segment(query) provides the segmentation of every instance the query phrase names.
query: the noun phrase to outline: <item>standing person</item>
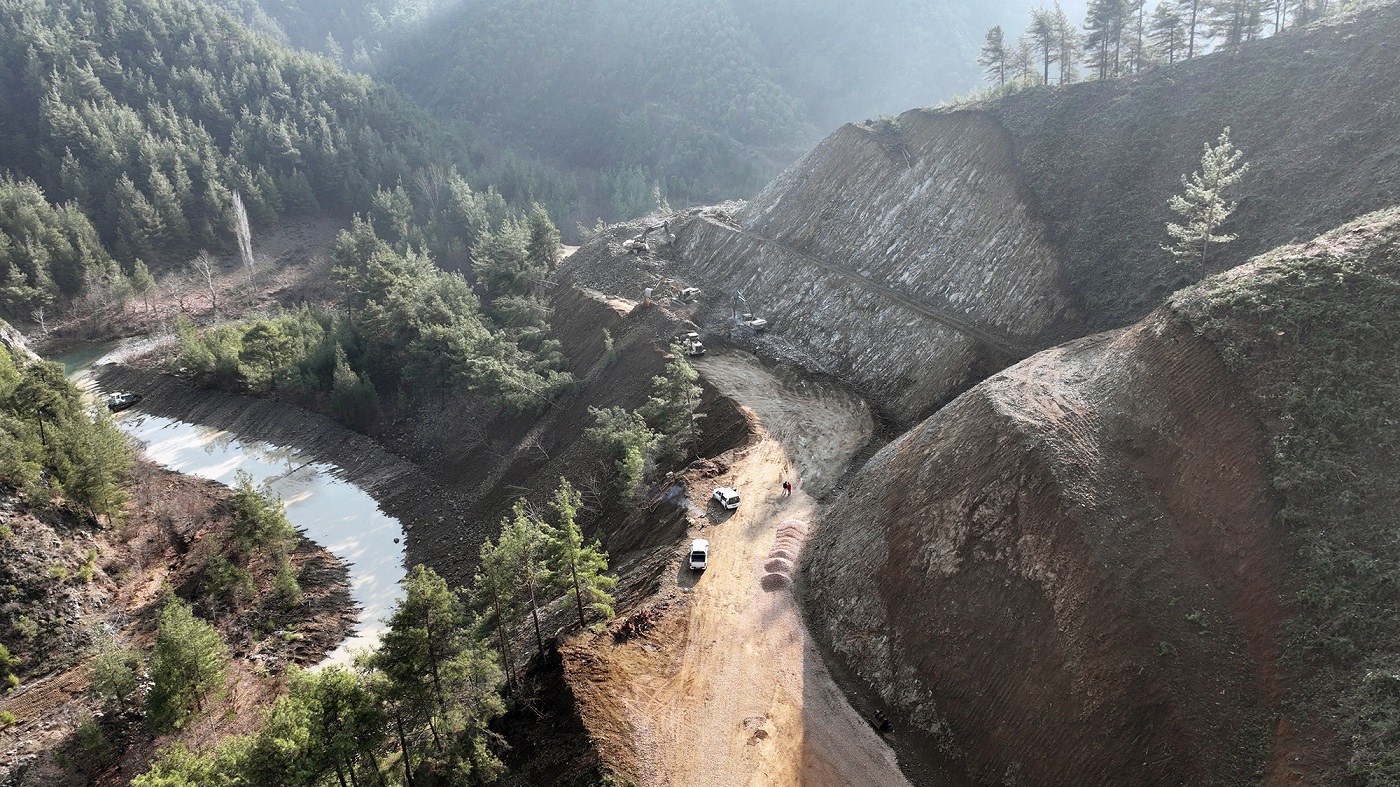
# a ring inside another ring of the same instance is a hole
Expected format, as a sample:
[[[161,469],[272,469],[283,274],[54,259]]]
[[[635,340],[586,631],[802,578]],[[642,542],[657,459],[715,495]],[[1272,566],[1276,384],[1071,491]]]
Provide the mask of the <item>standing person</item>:
[[[792,489],[792,485],[789,481],[785,480],[782,482],[783,492],[784,496],[790,496]]]

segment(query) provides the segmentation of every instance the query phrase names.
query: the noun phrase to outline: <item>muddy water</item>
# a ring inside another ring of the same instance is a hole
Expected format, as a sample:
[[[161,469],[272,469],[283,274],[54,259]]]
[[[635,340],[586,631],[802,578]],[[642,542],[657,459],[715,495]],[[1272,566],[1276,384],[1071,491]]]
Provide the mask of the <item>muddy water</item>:
[[[249,474],[254,484],[281,498],[291,523],[348,564],[354,600],[361,608],[358,630],[328,656],[325,663],[345,662],[353,651],[376,644],[385,620],[400,597],[398,581],[405,575],[401,523],[382,512],[367,492],[340,477],[339,469],[329,464],[309,461],[292,448],[242,440],[232,432],[143,413],[138,406],[116,416],[120,428],[143,444],[146,456],[163,467],[233,485],[240,470]],[[68,376],[81,386],[91,388],[90,369],[96,363],[112,358],[113,347],[88,349],[52,359],[64,365]]]

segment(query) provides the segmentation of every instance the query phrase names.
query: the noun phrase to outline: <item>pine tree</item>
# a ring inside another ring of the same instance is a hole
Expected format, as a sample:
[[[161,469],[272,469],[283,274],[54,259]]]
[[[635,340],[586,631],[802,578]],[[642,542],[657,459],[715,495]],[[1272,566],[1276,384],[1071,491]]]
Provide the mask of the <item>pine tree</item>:
[[[334,366],[330,399],[330,410],[335,417],[352,426],[362,428],[369,426],[378,415],[379,407],[378,394],[371,381],[350,367],[344,348],[337,343],[335,350]]]
[[[1215,145],[1205,144],[1199,172],[1182,177],[1183,193],[1172,197],[1168,207],[1183,219],[1184,224],[1168,223],[1167,230],[1176,243],[1161,247],[1186,264],[1196,263],[1199,267],[1200,277],[1204,279],[1210,245],[1228,243],[1236,239],[1234,234],[1218,234],[1217,230],[1235,210],[1237,203],[1225,199],[1225,192],[1237,183],[1247,173],[1249,164],[1240,162],[1244,153],[1234,147],[1230,139],[1230,129],[1226,126]]]
[[[527,511],[523,498],[515,502],[511,515],[502,521],[497,553],[505,556],[515,577],[523,599],[528,605],[539,652],[544,653],[545,647],[539,615],[539,596],[543,588],[549,584],[548,570],[544,563],[543,552],[545,544],[544,523],[537,517]]]
[[[1175,0],[1164,0],[1155,8],[1150,28],[1153,60],[1164,60],[1169,65],[1175,63],[1186,41],[1186,28],[1185,21]]]
[[[988,81],[993,83],[998,87],[1004,87],[1007,81],[1008,61],[1003,29],[998,24],[987,31],[982,49],[977,62],[983,69]]]
[[[651,395],[643,406],[637,410],[651,429],[660,436],[657,446],[660,454],[677,459],[685,458],[694,437],[694,416],[701,402],[702,389],[698,384],[699,374],[686,360],[680,345],[671,345],[671,359],[664,368],[664,374],[653,377]]]
[[[120,648],[114,643],[108,643],[92,663],[91,672],[91,681],[94,691],[105,699],[109,698],[115,702],[119,710],[125,711],[128,701],[137,690],[137,677],[141,664],[140,653],[134,649]]]
[[[641,414],[618,407],[602,409],[590,406],[589,413],[595,418],[595,424],[585,431],[585,437],[602,447],[614,462],[616,483],[623,496],[631,498],[635,494],[644,474],[648,457],[651,451],[661,437],[651,430]]]
[[[1216,0],[1209,4],[1206,15],[1208,32],[1212,37],[1221,39],[1222,46],[1232,48],[1256,38],[1263,23],[1263,7],[1262,0]]]
[[[178,728],[190,717],[192,707],[201,709],[208,694],[223,684],[228,657],[227,650],[218,633],[211,625],[195,616],[188,605],[180,599],[172,597],[162,609],[150,663],[150,672],[153,684],[147,699],[152,720],[161,728]]]
[[[1140,73],[1146,64],[1147,56],[1147,41],[1148,21],[1145,9],[1147,0],[1125,0],[1125,32],[1129,49],[1127,71],[1134,74]]]
[[[1205,6],[1207,0],[1175,0],[1179,9],[1186,29],[1186,59],[1191,59],[1195,57],[1197,36],[1206,21]]]
[[[278,369],[289,364],[292,339],[283,332],[276,322],[261,319],[244,334],[239,358],[242,375],[249,388],[254,391],[275,390]]]
[[[541,268],[545,271],[553,270],[557,265],[561,257],[560,233],[541,204],[534,202],[531,206],[527,219],[528,238],[526,247],[528,259],[535,268]]]
[[[484,233],[471,250],[472,266],[479,280],[485,283],[492,297],[526,294],[547,272],[545,268],[531,260],[527,246],[529,235],[527,229],[517,221],[508,221],[494,231]]]
[[[1021,84],[1038,84],[1039,76],[1035,53],[1034,44],[1029,35],[1023,34],[1017,38],[1015,49],[1011,50],[1008,66],[1009,71],[1014,81]]]
[[[1080,55],[1080,36],[1077,28],[1057,2],[1052,15],[1060,69],[1059,84],[1070,84],[1077,80]]]
[[[424,702],[433,700],[440,706],[446,702],[443,674],[445,664],[457,655],[466,620],[461,602],[439,575],[421,564],[414,567],[400,583],[406,595],[387,622],[387,627],[374,658],[374,665],[415,697]]]
[[[433,744],[419,759],[428,763],[430,771],[455,772],[463,784],[488,783],[501,769],[500,761],[485,747],[486,725],[504,709],[497,693],[502,673],[491,663],[489,652],[469,636],[465,606],[440,576],[420,564],[402,582],[406,594],[391,617],[378,651],[368,661],[383,677],[374,690],[389,703],[404,753],[406,778],[412,784],[408,742],[425,728]]]
[[[492,631],[508,687],[515,683],[514,656],[510,641],[512,629],[520,618],[520,607],[516,592],[518,585],[511,569],[508,551],[498,549],[489,538],[480,547],[477,573],[473,579],[470,595],[470,605],[479,615],[478,626]]]
[[[151,309],[150,297],[158,288],[157,282],[147,266],[142,260],[138,259],[133,262],[133,271],[130,278],[133,291],[142,298],[145,312],[149,313]]]
[[[1059,56],[1056,40],[1053,14],[1042,8],[1036,8],[1031,11],[1031,22],[1027,32],[1040,56],[1042,69],[1041,84],[1050,84],[1050,66]]]
[[[1101,80],[1121,74],[1121,62],[1120,57],[1126,10],[1124,0],[1089,0],[1085,25],[1086,66]]]
[[[576,519],[582,496],[562,477],[550,504],[556,522],[546,530],[548,541],[548,560],[554,589],[573,596],[580,627],[586,625],[586,609],[608,618],[613,616],[613,599],[610,592],[616,585],[616,579],[605,574],[608,568],[608,556],[597,539],[586,545]]]

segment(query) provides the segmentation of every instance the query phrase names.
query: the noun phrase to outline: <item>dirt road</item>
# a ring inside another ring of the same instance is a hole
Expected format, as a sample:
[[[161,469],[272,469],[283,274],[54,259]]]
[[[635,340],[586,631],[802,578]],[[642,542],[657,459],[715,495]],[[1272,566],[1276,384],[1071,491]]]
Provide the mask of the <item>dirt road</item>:
[[[816,507],[807,490],[816,492],[832,484],[871,434],[872,418],[865,404],[835,389],[806,381],[782,382],[747,355],[727,354],[703,357],[696,365],[708,381],[754,413],[761,426],[761,439],[737,456],[723,481],[742,491],[743,503],[731,516],[712,504],[707,512],[708,523],[692,533],[711,540],[710,567],[697,578],[683,567],[677,581],[690,590],[675,610],[674,633],[658,642],[664,652],[641,667],[638,661],[620,689],[636,760],[648,785],[907,785],[890,748],[849,705],[830,677],[804,625],[788,586]],[[791,496],[783,496],[783,479],[797,483]],[[696,499],[710,490],[695,489]]]

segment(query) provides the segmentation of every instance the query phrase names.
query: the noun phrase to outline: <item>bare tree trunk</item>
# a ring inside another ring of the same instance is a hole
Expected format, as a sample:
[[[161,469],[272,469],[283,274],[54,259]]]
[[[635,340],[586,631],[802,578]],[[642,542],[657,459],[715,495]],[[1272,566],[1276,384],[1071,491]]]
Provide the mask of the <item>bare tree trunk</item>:
[[[249,303],[255,301],[255,260],[251,245],[251,232],[246,210],[238,192],[234,190],[232,200],[235,213],[236,232],[240,255],[246,269],[249,288]]]
[[[207,251],[201,249],[191,264],[199,276],[203,279],[209,293],[211,306],[212,320],[216,322],[218,318],[217,307],[217,291],[215,283],[215,278],[217,271],[217,260]]]
[[[409,755],[404,734],[401,713],[396,709],[394,714],[398,737],[400,745],[407,787],[413,787],[413,780]]]
[[[585,616],[581,598],[581,589],[577,575],[576,564],[570,566],[571,577],[572,581],[579,619],[580,628],[585,627]]]

